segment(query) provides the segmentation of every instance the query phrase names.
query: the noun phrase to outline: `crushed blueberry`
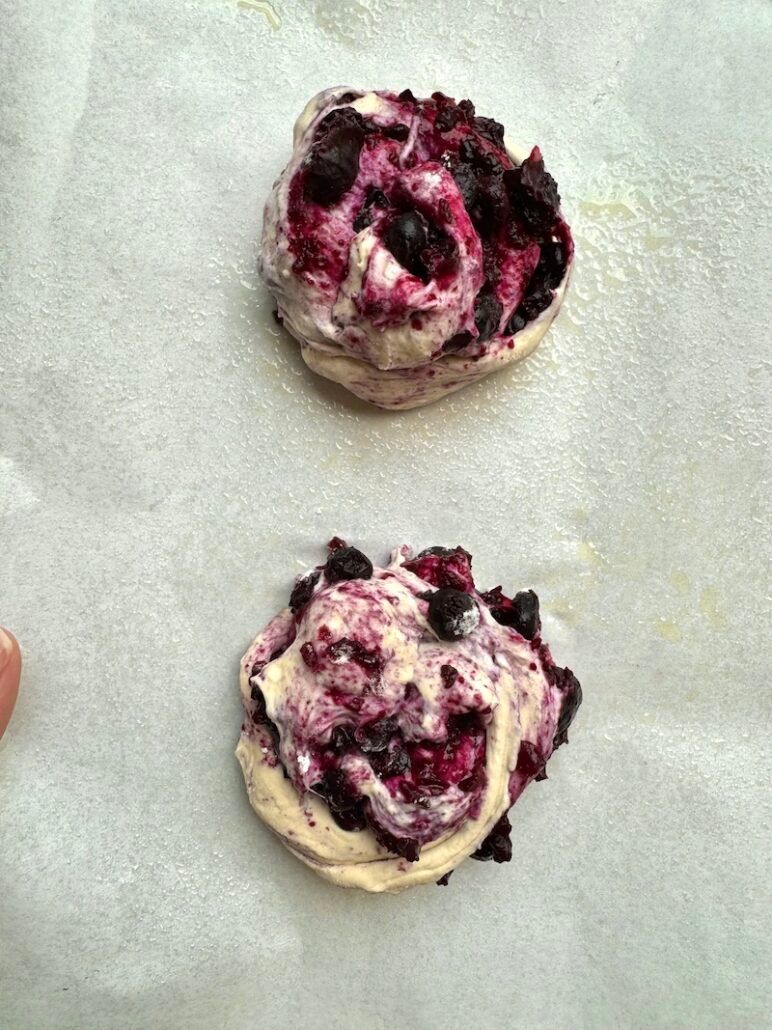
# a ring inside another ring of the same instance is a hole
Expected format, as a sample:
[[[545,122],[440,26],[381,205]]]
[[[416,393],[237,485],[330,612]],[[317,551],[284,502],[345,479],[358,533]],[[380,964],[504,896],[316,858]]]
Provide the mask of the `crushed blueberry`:
[[[468,593],[450,588],[444,588],[435,592],[429,601],[428,618],[430,624],[440,638],[447,641],[457,641],[469,635],[479,623],[479,611],[473,597]]]
[[[382,662],[378,653],[367,649],[358,641],[348,638],[342,638],[329,645],[327,654],[331,661],[338,662],[353,661],[371,672],[378,670],[382,667]]]
[[[544,768],[544,762],[538,749],[535,744],[527,741],[521,741],[516,766],[517,771],[529,777],[534,777]]]
[[[511,601],[503,595],[499,586],[482,597],[490,607],[491,613],[498,623],[503,625],[510,626],[526,639],[533,640],[539,633],[541,626],[538,597],[533,590],[519,591]]]
[[[365,801],[352,788],[349,784],[344,773],[339,769],[326,771],[323,779],[312,787],[313,791],[325,800],[332,816],[335,821],[342,829],[350,831],[364,830],[367,825],[367,819]]]
[[[341,754],[350,748],[354,742],[354,735],[351,727],[339,725],[333,728],[330,738],[329,748],[336,754]]]
[[[410,759],[408,753],[398,741],[392,741],[384,751],[374,752],[368,755],[371,766],[378,777],[384,779],[402,775],[410,769]]]
[[[443,686],[445,689],[449,689],[453,686],[457,679],[459,674],[457,669],[451,665],[445,664],[440,667],[440,675]]]
[[[301,656],[306,665],[314,672],[320,671],[322,664],[314,646],[309,640],[301,646],[300,651]]]
[[[371,827],[378,842],[389,852],[404,858],[409,862],[416,862],[419,858],[419,846],[418,841],[410,837],[396,837],[376,823],[372,823]]]
[[[511,826],[507,814],[504,814],[494,826],[490,833],[471,857],[479,861],[487,861],[492,860],[498,863],[508,862],[512,859]]]
[[[340,581],[360,579],[371,579],[373,572],[373,564],[361,551],[353,547],[342,547],[333,551],[328,558],[325,567],[325,572],[328,582],[332,583]]]
[[[353,230],[358,233],[373,223],[374,217],[374,209],[388,209],[389,203],[388,197],[381,189],[373,188],[368,191],[362,207],[359,213],[353,223]]]
[[[454,870],[450,870],[440,878],[436,881],[436,885],[443,886],[449,885],[448,884],[451,876]]]
[[[469,591],[475,589],[471,571],[471,556],[461,546],[453,549],[436,547],[420,552],[417,557],[406,562],[404,567],[425,581],[438,588],[446,587],[460,590]]]
[[[384,751],[397,730],[396,718],[392,716],[370,724],[359,726],[355,731],[355,739],[362,751],[366,754]]]

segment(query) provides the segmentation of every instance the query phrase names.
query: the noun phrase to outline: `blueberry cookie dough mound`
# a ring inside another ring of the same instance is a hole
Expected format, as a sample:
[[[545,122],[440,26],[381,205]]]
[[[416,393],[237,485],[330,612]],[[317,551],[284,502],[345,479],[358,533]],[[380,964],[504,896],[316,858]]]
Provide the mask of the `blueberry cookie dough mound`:
[[[570,228],[561,216],[556,182],[546,170],[538,147],[522,154],[505,139],[502,124],[476,115],[474,105],[438,94],[418,101],[410,92],[365,92],[336,87],[313,97],[295,124],[293,156],[276,183],[265,208],[259,271],[278,303],[277,317],[300,343],[304,360],[316,373],[342,384],[359,397],[384,408],[405,409],[427,404],[531,353],[561,307],[574,252]]]
[[[424,882],[446,882],[451,871],[467,857],[504,862],[512,857],[508,811],[531,780],[541,779],[553,750],[562,743],[581,700],[581,688],[571,670],[557,667],[541,638],[538,599],[531,590],[509,599],[498,588],[482,594],[474,587],[469,554],[462,549],[431,548],[414,557],[409,547],[399,547],[386,568],[375,567],[363,553],[335,538],[327,562],[297,581],[287,607],[258,635],[242,660],[240,684],[245,716],[237,751],[252,806],[296,856],[325,878],[341,886],[392,892]]]

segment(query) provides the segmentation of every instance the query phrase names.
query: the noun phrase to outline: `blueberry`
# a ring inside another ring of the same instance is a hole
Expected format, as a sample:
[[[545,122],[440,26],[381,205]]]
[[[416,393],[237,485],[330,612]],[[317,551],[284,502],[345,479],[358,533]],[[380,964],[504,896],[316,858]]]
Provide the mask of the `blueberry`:
[[[385,136],[396,141],[403,142],[408,139],[410,132],[409,126],[402,123],[398,123],[396,124],[379,130]]]
[[[377,840],[386,850],[403,858],[410,862],[416,862],[419,857],[419,845],[416,839],[408,837],[398,838],[373,821],[371,827]]]
[[[473,631],[479,623],[479,611],[473,597],[468,593],[450,588],[444,588],[435,592],[429,601],[428,618],[430,625],[441,639],[449,641],[460,640]]]
[[[371,211],[367,208],[363,207],[352,224],[355,233],[358,233],[372,224],[373,218]]]
[[[355,93],[350,91],[341,95],[338,99],[338,103],[343,104],[349,104],[353,102],[357,99],[360,94]]]
[[[472,165],[475,170],[486,175],[491,175],[502,167],[494,155],[482,149],[475,140],[467,138],[462,143],[459,149],[459,158],[464,163]]]
[[[381,190],[377,188],[373,188],[368,191],[365,203],[368,207],[373,206],[383,209],[387,208],[389,205],[389,200],[386,194]]]
[[[305,176],[305,193],[311,200],[328,207],[339,200],[351,187],[356,179],[359,168],[359,157],[365,135],[365,127],[361,115],[351,108],[346,107],[331,111],[321,122],[317,134],[317,140],[307,160]]]
[[[459,163],[451,166],[451,173],[458,189],[465,207],[468,212],[474,205],[477,196],[478,188],[477,178],[471,164]]]
[[[527,323],[526,320],[518,310],[513,313],[505,328],[504,335],[511,336],[521,331]]]
[[[475,117],[473,124],[477,134],[481,136],[496,146],[503,149],[504,145],[504,126],[496,120],[484,117]]]
[[[533,279],[537,281],[543,281],[548,288],[553,289],[559,285],[564,276],[567,262],[567,251],[563,242],[559,240],[546,240],[541,246],[539,261],[533,275]]]
[[[471,100],[467,99],[463,99],[458,104],[458,108],[467,124],[473,124],[475,116],[475,107]]]
[[[472,334],[468,331],[462,331],[445,341],[442,347],[443,353],[454,353],[467,347],[472,340]]]
[[[439,879],[436,881],[436,885],[443,886],[448,885],[450,878],[452,874],[453,870],[450,870]]]
[[[512,619],[511,626],[526,639],[531,640],[539,633],[541,626],[539,610],[539,600],[537,594],[532,590],[517,592],[512,602]]]
[[[392,220],[384,235],[384,243],[400,264],[414,275],[422,279],[427,275],[421,256],[428,241],[426,221],[417,211],[407,211]]]
[[[475,302],[475,324],[479,332],[478,342],[483,342],[487,340],[497,332],[502,314],[502,307],[492,292],[481,291]]]
[[[393,716],[357,727],[354,734],[355,739],[362,751],[367,754],[385,751],[390,741],[397,731],[397,721]]]
[[[551,304],[553,297],[552,291],[546,284],[533,281],[529,286],[528,291],[518,308],[519,313],[529,322],[534,319]]]
[[[450,131],[454,128],[462,117],[461,113],[455,107],[449,106],[440,110],[435,120],[434,127],[438,132],[443,133]]]
[[[440,667],[440,676],[444,688],[448,689],[453,686],[458,677],[458,671],[453,665],[445,664]]]
[[[409,755],[401,744],[397,741],[388,749],[368,755],[371,767],[377,776],[382,779],[399,776],[408,771],[410,764]]]
[[[278,755],[280,740],[280,735],[276,723],[271,720],[267,713],[267,709],[264,695],[261,689],[257,686],[253,686],[251,690],[251,699],[254,705],[252,713],[252,721],[256,724],[264,726],[269,734],[275,751]]]
[[[367,670],[371,672],[381,669],[383,663],[378,653],[367,649],[359,641],[348,638],[342,638],[329,645],[328,656],[333,662],[355,661]]]
[[[410,89],[404,89],[398,96],[398,100],[405,103],[415,103],[417,102],[416,98]]]
[[[325,572],[328,582],[332,583],[345,580],[370,579],[373,573],[373,566],[370,560],[360,551],[353,547],[345,547],[335,551],[328,557],[325,567]]]
[[[536,156],[529,156],[519,167],[506,171],[505,176],[507,190],[514,208],[534,233],[541,235],[549,231],[557,219],[560,200],[555,180],[545,169],[543,160],[537,150]]]
[[[354,741],[354,736],[351,728],[339,725],[334,728],[331,733],[329,746],[331,750],[338,754],[342,753],[352,746]]]
[[[306,605],[311,598],[315,586],[319,579],[319,573],[315,572],[297,579],[290,596],[289,605],[292,612],[296,613]]]
[[[553,666],[545,670],[548,680],[560,690],[563,695],[560,714],[553,744],[555,748],[568,742],[568,730],[582,701],[582,688],[577,678],[570,669]]]
[[[482,861],[492,860],[498,863],[509,862],[512,856],[511,831],[511,825],[505,813],[495,825],[488,836],[477,850],[473,853],[472,858]]]
[[[367,824],[367,820],[364,800],[353,791],[341,770],[331,770],[326,773],[322,781],[314,785],[311,789],[326,801],[331,814],[336,823],[343,829],[351,831],[364,829]]]
[[[382,190],[375,188],[371,188],[368,192],[362,208],[353,223],[354,232],[360,232],[374,221],[373,208],[384,209],[389,206],[389,201],[387,196]]]
[[[440,546],[433,546],[423,550],[416,556],[416,560],[429,556],[434,556],[448,558],[452,557],[457,553],[457,549]]]
[[[540,753],[536,745],[528,741],[521,741],[516,766],[517,771],[528,777],[534,777],[540,773],[544,766],[544,762]]]

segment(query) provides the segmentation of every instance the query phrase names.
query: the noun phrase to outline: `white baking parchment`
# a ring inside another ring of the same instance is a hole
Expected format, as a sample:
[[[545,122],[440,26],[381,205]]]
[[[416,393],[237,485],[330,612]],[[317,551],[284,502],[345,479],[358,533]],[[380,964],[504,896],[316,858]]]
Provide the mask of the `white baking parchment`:
[[[770,702],[768,564],[770,176],[769,88],[772,6],[765,0],[491,0],[68,0],[1,0],[0,18],[0,622],[17,632],[26,660],[18,709],[0,749],[0,1026],[5,1030],[241,1030],[715,1028],[769,1027],[767,939]],[[294,575],[317,561],[334,532],[383,561],[397,543],[465,545],[482,585],[538,589],[553,653],[579,673],[586,695],[570,740],[513,810],[514,861],[508,867],[467,862],[444,888],[428,886],[392,898],[333,889],[292,858],[250,811],[233,751],[241,724],[236,664],[251,637],[286,600]],[[575,229],[578,257],[569,301],[536,356],[423,411],[382,414],[313,377],[271,317],[271,302],[255,279],[255,250],[264,198],[290,152],[292,122],[310,95],[333,83],[469,96],[522,144],[540,143]]]

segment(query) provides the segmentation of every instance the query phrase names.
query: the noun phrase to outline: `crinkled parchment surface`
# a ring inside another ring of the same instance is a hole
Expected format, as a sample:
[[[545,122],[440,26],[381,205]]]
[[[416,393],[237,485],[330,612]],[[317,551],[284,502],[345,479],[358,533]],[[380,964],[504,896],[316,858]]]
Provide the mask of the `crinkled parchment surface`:
[[[764,601],[768,484],[770,140],[765,102],[772,10],[764,0],[525,2],[355,0],[5,2],[0,39],[0,616],[25,645],[24,692],[0,756],[0,1025],[18,1030],[133,1028],[373,1028],[744,1028],[764,1025],[764,898],[768,881],[769,613]],[[515,860],[508,868],[467,863],[445,888],[425,887],[396,898],[361,896],[327,886],[288,855],[249,809],[233,751],[240,724],[238,660],[253,633],[286,601],[292,574],[314,564],[333,531],[355,541],[381,563],[393,542],[462,544],[474,554],[479,583],[538,588],[553,653],[580,673],[586,696],[570,740],[513,811]],[[290,153],[293,118],[313,92],[335,83],[468,95],[524,145],[538,143],[559,182],[578,251],[568,302],[540,350],[525,362],[421,412],[375,412],[312,376],[272,321],[269,298],[256,283],[255,256],[263,199]]]

